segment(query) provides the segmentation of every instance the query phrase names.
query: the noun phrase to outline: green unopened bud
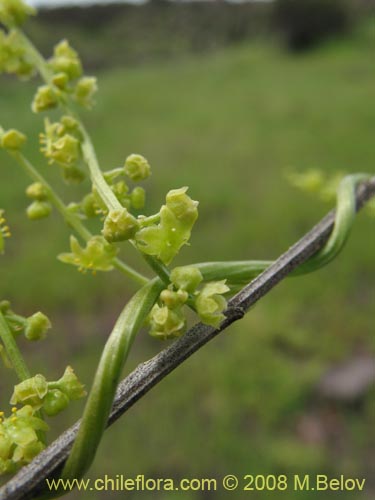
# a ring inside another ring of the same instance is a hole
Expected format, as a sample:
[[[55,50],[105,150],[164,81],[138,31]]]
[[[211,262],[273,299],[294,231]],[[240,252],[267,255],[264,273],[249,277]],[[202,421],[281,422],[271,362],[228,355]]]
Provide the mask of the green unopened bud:
[[[138,186],[133,189],[130,196],[131,203],[133,207],[137,210],[141,209],[144,207],[145,203],[145,190],[141,187]]]
[[[188,299],[188,295],[187,291],[179,290],[176,292],[172,290],[166,289],[161,292],[160,296],[160,300],[169,308],[167,309],[175,309],[179,307],[184,304],[187,300]]]
[[[14,129],[10,129],[2,134],[1,139],[1,146],[5,149],[14,150],[18,150],[22,148],[22,147],[25,143],[27,139],[25,135],[18,131]]]
[[[53,76],[52,81],[53,85],[55,85],[58,89],[62,90],[66,90],[69,80],[69,78],[67,74],[62,72],[61,73],[57,73],[57,74]]]
[[[63,167],[62,170],[63,177],[64,181],[68,184],[78,184],[84,181],[86,177],[84,171],[78,167],[74,166],[70,166],[72,167]]]
[[[77,400],[82,398],[86,396],[86,392],[83,384],[79,380],[74,372],[73,368],[70,366],[68,366],[65,371],[63,376],[56,382],[52,384],[61,391],[71,400]]]
[[[122,241],[130,239],[134,237],[138,229],[138,223],[134,216],[130,214],[126,208],[119,210],[111,210],[108,214],[104,222],[104,226],[102,232],[105,239],[110,243]]]
[[[93,193],[88,193],[83,199],[81,203],[81,208],[86,217],[91,218],[96,216],[97,214],[97,210],[98,208]]]
[[[37,220],[48,217],[51,213],[52,209],[50,202],[40,201],[35,200],[27,209],[27,217],[31,220]]]
[[[34,200],[41,201],[45,201],[47,198],[48,193],[47,190],[44,185],[40,182],[35,182],[27,187],[26,191],[26,195],[30,198]]]
[[[40,312],[38,312],[27,318],[27,321],[25,331],[25,336],[28,340],[33,341],[41,340],[45,338],[48,330],[52,327],[51,323],[48,317]]]
[[[42,408],[45,413],[49,416],[54,416],[64,410],[68,405],[70,401],[69,397],[65,393],[58,389],[49,390],[44,399]]]
[[[172,283],[179,289],[185,290],[189,293],[193,293],[202,281],[203,277],[199,269],[193,266],[183,266],[181,267],[177,267],[172,270],[170,277]]]
[[[0,22],[9,27],[13,27],[22,25],[24,23],[28,16],[36,14],[36,10],[32,7],[28,5],[21,0],[2,0],[0,3]]]
[[[223,313],[227,306],[226,299],[220,295],[229,291],[229,287],[225,284],[225,280],[221,281],[207,283],[200,292],[196,299],[195,305],[202,322],[217,328],[225,317]]]
[[[77,102],[81,105],[85,107],[90,109],[94,104],[94,96],[98,90],[97,81],[96,77],[82,77],[78,82],[76,86],[74,96]]]
[[[22,382],[15,386],[13,394],[10,401],[10,404],[15,405],[19,404],[26,405],[31,405],[37,411],[42,405],[43,399],[47,393],[48,389],[48,385],[44,375],[38,374]]]
[[[140,155],[136,154],[132,154],[126,158],[124,169],[126,174],[131,180],[138,182],[145,179],[149,177],[151,173],[151,168],[146,158]]]
[[[111,187],[112,190],[123,207],[124,206],[125,208],[129,208],[130,206],[129,196],[128,195],[129,189],[127,185],[124,181],[119,181],[114,184]]]
[[[57,107],[58,103],[58,99],[53,89],[48,85],[44,85],[39,87],[32,103],[32,112],[37,113],[44,111]]]
[[[65,73],[69,78],[71,80],[75,79],[81,76],[82,72],[82,66],[79,58],[77,53],[69,44],[67,40],[64,40],[57,44],[54,49],[54,53],[53,57],[49,60],[49,64],[55,73]]]
[[[151,327],[150,331],[150,335],[161,340],[164,340],[181,336],[185,332],[186,326],[186,321],[181,309],[172,310],[165,306],[161,307],[155,304],[150,313],[150,323]]]

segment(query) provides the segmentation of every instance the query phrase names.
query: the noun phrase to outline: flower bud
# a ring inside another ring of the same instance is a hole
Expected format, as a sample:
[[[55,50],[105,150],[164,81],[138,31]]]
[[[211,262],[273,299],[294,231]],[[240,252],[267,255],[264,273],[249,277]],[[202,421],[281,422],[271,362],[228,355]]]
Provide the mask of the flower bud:
[[[149,177],[151,173],[151,168],[146,158],[140,155],[136,154],[132,154],[126,158],[124,169],[126,174],[131,180],[138,182],[145,179]]]
[[[18,150],[22,148],[22,147],[25,143],[27,139],[25,135],[18,131],[14,129],[10,129],[2,134],[1,137],[1,146],[5,149],[14,150]]]
[[[130,196],[131,203],[133,207],[137,210],[141,209],[144,207],[145,203],[145,190],[141,187],[138,186],[133,189]]]
[[[182,312],[181,309],[171,310],[166,307],[167,306],[159,307],[156,303],[150,312],[150,323],[151,327],[150,331],[150,335],[161,340],[164,340],[181,336],[184,332],[186,328],[186,321]]]
[[[175,309],[179,307],[184,304],[187,300],[188,299],[188,295],[187,291],[179,290],[176,292],[172,290],[166,289],[161,292],[160,296],[160,300],[169,308],[167,309]]]
[[[45,338],[48,330],[52,327],[51,323],[48,317],[40,312],[38,312],[27,318],[27,321],[25,331],[25,336],[28,340],[33,341],[41,340]]]
[[[0,22],[9,27],[13,27],[22,25],[24,23],[28,16],[36,14],[36,10],[32,7],[28,5],[22,0],[2,0],[0,3]]]
[[[58,389],[49,390],[44,399],[42,408],[45,413],[49,416],[55,416],[66,408],[69,404],[70,399],[65,393]]]
[[[81,203],[81,208],[86,217],[91,218],[96,216],[97,214],[97,207],[98,209],[93,193],[88,193],[83,199]]]
[[[48,217],[50,214],[52,210],[51,204],[48,202],[43,201],[39,201],[35,200],[31,205],[30,204],[26,211],[27,213],[27,217],[31,220],[37,220]]]
[[[175,287],[179,289],[185,290],[189,293],[193,293],[202,281],[203,277],[199,269],[193,266],[183,266],[174,268],[171,272],[170,278]]]
[[[73,368],[70,366],[68,366],[65,371],[63,376],[56,382],[54,382],[54,386],[55,386],[61,391],[71,400],[77,400],[86,396],[86,392],[83,384],[79,380],[74,372]]]
[[[78,167],[74,166],[69,166],[71,167],[63,167],[62,170],[63,177],[64,181],[68,184],[79,184],[85,180],[85,172]]]
[[[112,185],[111,188],[114,193],[121,204],[123,206],[128,209],[130,206],[129,196],[128,195],[129,189],[127,185],[124,181],[119,181]]]
[[[55,74],[52,79],[52,83],[60,90],[66,90],[67,84],[68,86],[69,79],[68,75],[65,73],[61,72],[56,74]]]
[[[119,210],[111,210],[108,214],[104,222],[104,226],[102,232],[105,239],[110,243],[122,241],[130,239],[134,237],[138,229],[138,223],[134,216],[130,214],[126,208]]]
[[[94,96],[98,90],[97,81],[96,77],[82,77],[78,82],[75,88],[74,96],[77,102],[84,107],[89,109],[93,107],[94,101]]]
[[[32,103],[32,112],[37,113],[44,111],[57,107],[58,103],[58,99],[53,89],[48,85],[44,85],[39,87]]]
[[[217,328],[225,317],[223,313],[227,307],[227,303],[224,297],[221,295],[229,291],[229,287],[225,284],[225,280],[221,281],[207,283],[200,292],[196,299],[195,303],[197,311],[203,323],[213,326]]]
[[[42,405],[43,399],[47,393],[48,389],[48,385],[44,375],[38,374],[33,377],[25,380],[15,386],[13,394],[10,401],[10,404],[15,405],[19,404],[26,405],[31,405],[37,411]]]
[[[64,73],[68,76],[69,80],[75,79],[81,76],[82,72],[82,65],[78,56],[78,54],[69,44],[67,40],[63,40],[58,44],[54,47],[54,53],[53,57],[49,60],[49,64],[55,73]]]
[[[26,190],[26,195],[30,198],[34,200],[40,201],[44,201],[47,199],[47,195],[48,193],[44,185],[40,182],[35,182],[28,186]]]

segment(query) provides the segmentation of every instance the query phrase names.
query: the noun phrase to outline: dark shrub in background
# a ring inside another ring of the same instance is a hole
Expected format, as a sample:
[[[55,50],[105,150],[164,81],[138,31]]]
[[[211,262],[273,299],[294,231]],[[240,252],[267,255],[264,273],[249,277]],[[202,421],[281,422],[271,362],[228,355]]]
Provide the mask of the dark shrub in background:
[[[299,51],[311,48],[321,42],[330,37],[342,34],[348,31],[353,23],[353,10],[348,0],[276,0],[274,14],[275,22],[289,49],[295,51]]]

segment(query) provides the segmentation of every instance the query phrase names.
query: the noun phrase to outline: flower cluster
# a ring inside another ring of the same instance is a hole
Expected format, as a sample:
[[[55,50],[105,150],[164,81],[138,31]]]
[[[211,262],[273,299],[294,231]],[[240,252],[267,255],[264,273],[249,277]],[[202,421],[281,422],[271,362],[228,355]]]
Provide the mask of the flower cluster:
[[[28,5],[22,0],[2,0],[0,4],[0,22],[8,27],[16,27],[21,25],[24,23],[28,16],[36,14],[36,10],[32,7]]]
[[[225,283],[226,280],[206,283],[199,290],[198,287],[203,282],[203,277],[198,268],[191,266],[175,267],[170,274],[171,282],[168,288],[162,291],[159,297],[159,301],[155,304],[150,313],[149,319],[150,329],[150,335],[156,338],[163,340],[180,336],[186,331],[186,318],[183,310],[183,306],[188,303],[195,309],[203,323],[208,324],[217,328],[225,317],[223,313],[226,309],[227,303],[223,295],[229,291],[229,287]]]
[[[42,408],[45,413],[49,416],[54,416],[64,410],[71,401],[83,398],[86,394],[84,387],[75,374],[72,368],[69,365],[60,379],[52,382],[48,382],[43,375],[39,374],[22,382],[15,386],[10,402],[13,405],[21,404],[31,406],[36,411]]]
[[[13,406],[11,416],[5,417],[4,412],[0,412],[0,475],[14,472],[21,467],[32,461],[32,459],[42,451],[45,446],[40,438],[40,432],[44,432],[48,430],[48,425],[41,419],[35,415],[35,410],[31,405],[26,405],[19,409]]]
[[[59,121],[51,123],[47,117],[45,120],[45,130],[40,136],[41,151],[45,156],[50,164],[56,163],[61,167],[64,179],[68,182],[76,183],[80,182],[86,177],[79,165],[82,157],[81,148],[82,135],[77,120],[71,116],[65,115]]]
[[[51,77],[50,82],[39,87],[33,100],[32,109],[35,113],[42,112],[57,107],[60,101],[65,102],[68,96],[80,105],[87,108],[91,108],[94,104],[94,97],[97,91],[97,81],[95,77],[84,76],[81,62],[77,52],[72,48],[67,40],[61,40],[54,48],[53,56],[48,61],[48,67],[51,73]]]

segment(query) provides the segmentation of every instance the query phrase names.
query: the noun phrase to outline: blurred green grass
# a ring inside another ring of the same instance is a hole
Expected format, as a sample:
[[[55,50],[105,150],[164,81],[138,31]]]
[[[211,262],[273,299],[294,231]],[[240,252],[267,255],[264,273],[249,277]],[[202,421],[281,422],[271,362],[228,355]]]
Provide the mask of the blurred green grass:
[[[200,201],[200,215],[190,246],[182,251],[177,263],[222,259],[275,258],[302,235],[330,208],[290,187],[284,177],[285,169],[317,167],[327,171],[374,171],[373,126],[375,122],[373,50],[366,37],[359,35],[349,40],[333,42],[313,52],[293,58],[266,42],[249,43],[210,54],[157,65],[109,70],[99,75],[100,92],[96,109],[85,117],[104,169],[120,165],[128,154],[139,151],[150,160],[154,174],[147,184],[149,213],[159,208],[168,189],[189,185],[191,197]],[[369,456],[374,457],[374,391],[367,396],[360,409],[335,407],[314,401],[313,388],[326,367],[357,352],[374,352],[373,318],[375,262],[374,221],[360,214],[345,252],[331,265],[318,273],[284,282],[251,311],[248,317],[184,364],[108,432],[89,477],[144,474],[153,477],[214,477],[231,473],[331,473],[373,478]],[[28,314],[39,308],[49,314],[57,327],[46,343],[29,348],[34,368],[56,378],[69,362],[89,385],[103,344],[115,318],[134,288],[116,273],[84,276],[56,261],[56,254],[67,249],[69,232],[57,215],[35,224],[27,221],[23,211],[28,204],[23,192],[29,181],[14,163],[1,152],[0,205],[5,208],[12,233],[1,267],[2,295],[11,299],[17,312]],[[55,180],[68,201],[78,199],[83,188],[65,188],[52,167],[46,167],[35,145],[42,118],[31,116],[29,109],[34,87],[2,78],[0,95],[1,123],[5,128],[16,126],[29,135],[28,154],[50,179]],[[329,435],[319,442],[307,443],[299,431],[301,418],[312,414],[323,422],[330,410],[341,430],[340,441]],[[126,371],[164,347],[144,335],[138,340]],[[143,263],[125,246],[123,256],[144,272]],[[311,494],[288,492],[288,498],[311,499]],[[2,373],[0,384],[2,402],[8,399]],[[57,422],[56,433],[66,426],[67,416]],[[90,492],[69,497],[103,498]],[[154,492],[146,498],[171,498]],[[210,498],[198,493],[183,498]],[[352,499],[359,497],[350,493],[339,498]],[[78,406],[70,414],[71,420],[78,415]]]

